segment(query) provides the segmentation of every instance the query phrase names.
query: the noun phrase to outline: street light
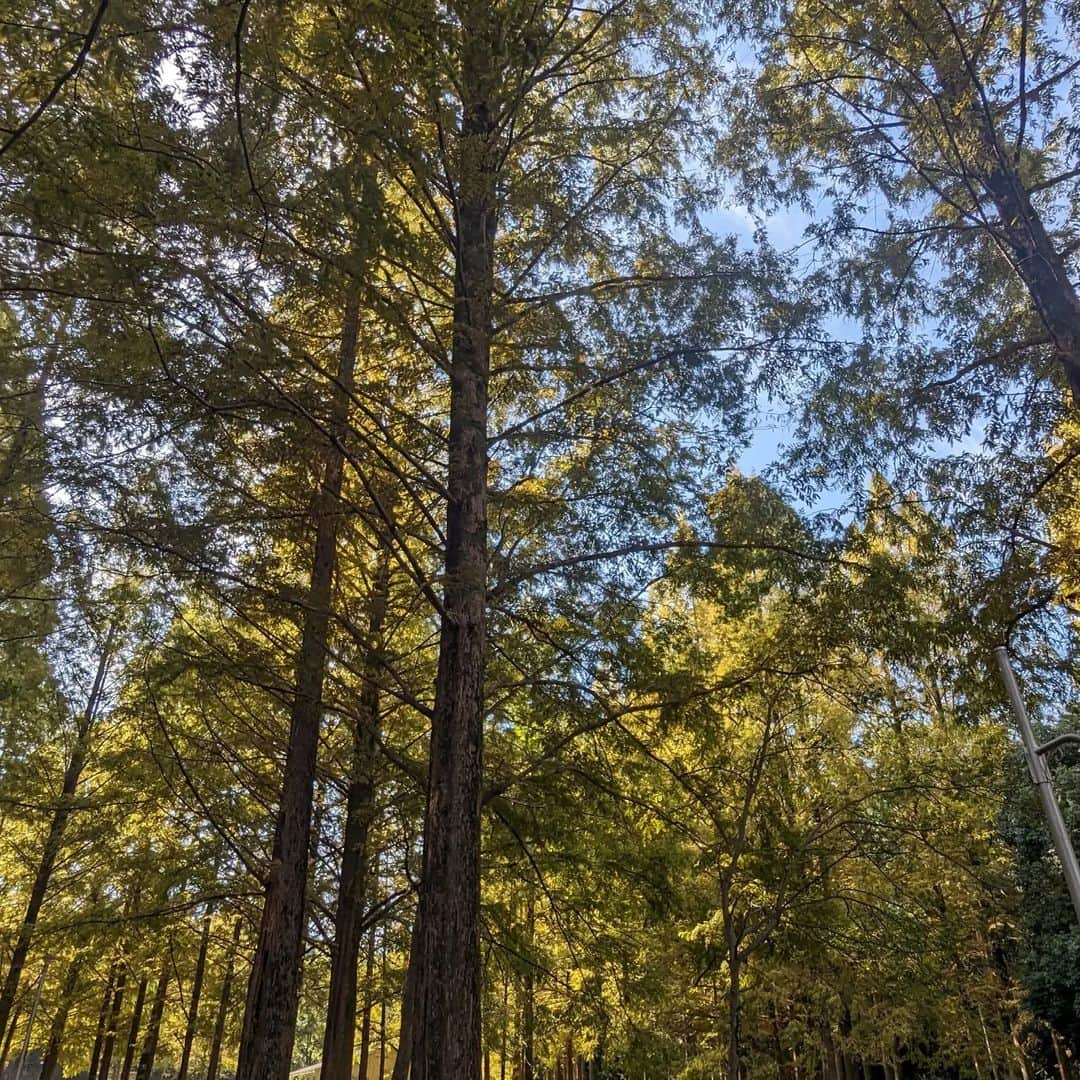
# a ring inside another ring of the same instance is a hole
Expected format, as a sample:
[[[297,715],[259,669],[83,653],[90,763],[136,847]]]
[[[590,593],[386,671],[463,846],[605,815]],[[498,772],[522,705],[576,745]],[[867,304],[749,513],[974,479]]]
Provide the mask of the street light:
[[[1080,743],[1080,734],[1066,733],[1058,736],[1041,745],[1037,742],[1013,673],[1006,648],[1000,645],[995,652],[1007,693],[1019,726],[1029,772],[1038,792],[1058,856],[1062,865],[1075,913],[1080,922],[1080,866],[1059,805],[1053,791],[1050,775],[1045,760],[1045,755],[1067,743]]]

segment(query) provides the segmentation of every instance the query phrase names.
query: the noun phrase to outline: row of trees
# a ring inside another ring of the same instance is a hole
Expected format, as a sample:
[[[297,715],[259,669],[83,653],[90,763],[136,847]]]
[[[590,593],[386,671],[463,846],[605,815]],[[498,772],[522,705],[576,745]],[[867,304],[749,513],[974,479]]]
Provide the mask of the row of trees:
[[[1024,801],[986,659],[1007,638],[1039,698],[1070,688],[1075,436],[1066,390],[1080,368],[1073,125],[1075,11],[991,2],[756,9],[621,0],[594,7],[507,0],[329,4],[100,3],[89,10],[17,2],[4,24],[0,162],[4,411],[0,423],[0,879],[0,1058],[42,1075],[273,1078],[318,1061],[323,1077],[595,1077],[605,1074],[749,1077],[1070,1074],[1080,1041],[1073,1004],[1075,943],[1034,807]],[[770,484],[735,470],[767,397],[800,418]],[[754,236],[720,236],[716,210],[727,204],[759,223]],[[768,239],[779,220],[806,220],[806,242],[786,252]],[[813,515],[815,496],[829,486],[851,498],[841,513]]]

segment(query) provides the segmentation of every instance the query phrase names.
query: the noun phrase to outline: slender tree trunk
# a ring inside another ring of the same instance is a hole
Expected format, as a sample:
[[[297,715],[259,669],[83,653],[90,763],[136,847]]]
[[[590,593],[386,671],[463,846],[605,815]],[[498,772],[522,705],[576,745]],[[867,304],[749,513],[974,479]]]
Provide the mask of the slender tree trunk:
[[[198,1013],[204,978],[211,926],[211,916],[208,912],[204,918],[189,1006],[189,1010],[177,1080],[186,1080],[189,1070],[191,1054],[197,1029]]]
[[[242,919],[236,918],[234,925],[232,941],[226,960],[206,1076],[206,1080],[217,1080],[220,1064],[231,993],[236,952],[238,948],[242,930]]]
[[[74,809],[75,795],[89,748],[89,737],[96,715],[106,676],[116,629],[115,624],[109,629],[100,655],[93,685],[77,729],[75,743],[64,774],[61,791],[41,853],[23,920],[20,926],[0,996],[0,1031],[4,1031],[8,1023],[39,915],[58,858],[69,819]]]
[[[385,988],[386,982],[386,960],[387,948],[385,932],[381,943],[380,976],[379,1014],[379,1036],[380,1044],[379,1053],[378,1080],[384,1080],[386,1060],[386,992]]]
[[[742,1007],[741,990],[741,966],[738,956],[729,957],[729,971],[730,981],[728,993],[728,1043],[727,1080],[740,1080],[741,1074],[741,1011]]]
[[[169,980],[169,970],[166,963],[162,968],[158,980],[142,1050],[136,1072],[136,1080],[150,1080],[155,1061],[162,1019],[166,1002]]]
[[[523,978],[522,999],[522,1080],[535,1080],[535,989],[533,968],[530,966]],[[527,892],[526,911],[526,932],[528,945],[531,950],[535,933],[535,901],[531,888]]]
[[[52,1080],[56,1073],[68,1018],[77,988],[81,968],[83,960],[81,956],[77,956],[69,968],[61,992],[60,1000],[51,1027],[39,1080]],[[0,1065],[0,1077],[4,1068]]]
[[[363,683],[353,737],[353,759],[346,808],[346,820],[339,881],[327,1016],[324,1038],[321,1080],[351,1080],[357,1005],[357,970],[361,939],[360,931],[369,858],[368,840],[374,812],[374,775],[379,725],[379,679],[382,657],[382,638],[389,588],[390,554],[385,548],[381,552],[371,597]],[[368,955],[369,983],[374,961],[374,926]],[[365,1009],[365,1030],[370,1038],[370,998]]]
[[[366,962],[365,977],[364,1006],[362,1015],[359,1072],[360,1080],[367,1080],[370,1056],[371,1026],[373,1003],[374,964],[375,958],[375,929],[374,925],[370,929]]]
[[[11,1047],[21,1014],[21,1007],[16,1006],[13,1012],[3,1040],[2,1048],[0,1048],[0,1077],[2,1077],[6,1068],[9,1057]]]
[[[102,1050],[112,1001],[115,982],[122,967],[120,961],[115,961],[110,967],[102,1000],[88,1072],[88,1080],[96,1080]]]
[[[125,989],[127,977],[127,961],[121,961],[117,977],[100,1061],[97,1073],[98,1080],[108,1080],[109,1074]],[[93,1075],[89,1080],[94,1080]]]
[[[506,1080],[506,1071],[508,1048],[509,1022],[509,978],[504,970],[503,977],[503,991],[500,1060],[499,1080]]]
[[[488,414],[498,151],[492,98],[497,36],[492,0],[472,0],[462,6],[461,128],[458,140],[455,217],[456,252],[453,341],[451,359],[444,598],[432,725],[428,798],[425,819],[425,871],[420,894],[422,938],[418,1018],[414,1028],[413,1080],[477,1080],[481,1067],[480,892],[480,816],[486,639]]]
[[[410,947],[410,958],[403,987],[399,1031],[398,1047],[391,1080],[410,1080],[410,1074],[413,1045],[412,1033],[416,1018],[418,1003],[417,985],[419,977],[419,965],[416,960],[421,934],[420,920],[421,914],[418,908],[412,927]]]
[[[1060,1080],[1070,1080],[1069,1075],[1069,1071],[1062,1044],[1056,1030],[1051,1027],[1050,1031],[1052,1044],[1059,1073]]]
[[[139,982],[128,1032],[125,1053],[118,1080],[127,1080],[130,1075],[138,1042],[138,1038],[148,983],[148,977],[143,975]]]
[[[291,1066],[297,1016],[314,785],[333,580],[336,562],[341,493],[345,459],[343,449],[354,378],[359,318],[359,299],[348,301],[344,319],[332,427],[333,441],[327,449],[321,487],[316,500],[314,541],[308,597],[297,664],[288,745],[269,876],[246,1000],[236,1080],[286,1080]]]

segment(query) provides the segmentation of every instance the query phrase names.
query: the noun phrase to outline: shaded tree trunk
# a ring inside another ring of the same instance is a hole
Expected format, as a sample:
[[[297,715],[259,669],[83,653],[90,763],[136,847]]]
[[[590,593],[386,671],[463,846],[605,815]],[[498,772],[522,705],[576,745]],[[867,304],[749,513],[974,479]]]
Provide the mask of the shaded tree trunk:
[[[228,952],[224,971],[206,1076],[206,1080],[217,1080],[220,1064],[231,993],[236,952],[238,948],[242,930],[242,920],[237,918],[234,924],[232,941]]]
[[[454,320],[451,356],[444,598],[432,725],[428,795],[424,829],[425,870],[420,893],[422,946],[414,960],[420,964],[417,1018],[413,1033],[413,1080],[476,1080],[481,1068],[480,889],[480,817],[486,636],[488,412],[498,153],[492,95],[496,32],[494,7],[490,0],[472,0],[462,6],[461,127],[457,149]]]
[[[197,1028],[198,1012],[202,991],[211,926],[211,916],[208,912],[204,918],[200,943],[190,1000],[189,1010],[177,1080],[186,1080],[190,1064],[190,1059]]]
[[[353,756],[346,808],[346,820],[339,883],[321,1080],[351,1080],[357,1006],[357,971],[361,940],[360,931],[369,858],[368,841],[374,810],[374,775],[379,725],[379,677],[382,659],[382,636],[388,597],[390,557],[385,547],[380,553],[370,604],[363,682],[353,736]],[[365,1032],[370,1040],[370,996],[364,1014]],[[373,968],[374,927],[368,957],[369,984]],[[362,1046],[362,1062],[367,1058]]]
[[[83,958],[79,955],[70,966],[63,985],[59,1003],[51,1026],[39,1080],[52,1080],[57,1070],[68,1018],[77,988]],[[0,1065],[0,1077],[4,1068]]]
[[[374,925],[370,929],[366,962],[364,1007],[362,1015],[359,1069],[359,1077],[363,1080],[367,1079],[370,1055],[371,1025],[373,1005],[372,989],[374,977],[375,943],[375,929]]]
[[[0,1047],[0,1077],[2,1077],[8,1062],[11,1046],[21,1014],[21,1008],[16,1006],[12,1014],[10,1023],[7,1028],[2,1047]]]
[[[136,1050],[148,983],[148,977],[144,975],[140,979],[128,1032],[124,1058],[118,1080],[128,1080],[134,1060]]]
[[[395,1061],[391,1080],[409,1080],[413,1045],[412,1034],[418,1005],[417,998],[417,984],[419,976],[419,964],[415,961],[421,935],[420,912],[418,908],[412,927],[410,947],[410,958],[402,994],[401,1014],[397,1055]]]
[[[522,998],[522,1080],[535,1080],[535,993],[534,974],[531,966],[523,978]],[[535,901],[531,888],[527,894],[526,920],[526,932],[528,945],[531,949],[535,932]]]
[[[162,967],[158,980],[142,1050],[136,1072],[136,1080],[150,1080],[155,1061],[160,1032],[160,1028],[166,1002],[169,979],[169,971],[167,964]]]
[[[113,623],[106,636],[91,691],[77,729],[75,742],[64,774],[61,791],[41,853],[24,916],[17,935],[3,986],[0,990],[0,1031],[6,1030],[39,915],[58,858],[69,819],[74,809],[76,791],[85,763],[89,747],[89,738],[96,716],[107,673],[116,627]]]
[[[290,730],[270,868],[255,954],[249,981],[240,1044],[236,1080],[287,1080],[295,1039],[315,773],[327,647],[345,457],[343,450],[354,378],[359,318],[359,298],[347,303],[342,333],[334,409],[330,427],[334,439],[327,449],[321,485],[315,501],[315,533],[308,593],[295,676],[295,690],[290,719]]]
[[[110,967],[105,989],[103,995],[88,1072],[88,1080],[96,1079],[108,1021],[115,983],[121,968],[120,961],[115,961]]]
[[[98,1080],[108,1080],[109,1073],[116,1037],[127,977],[127,966],[126,961],[121,961],[117,977],[100,1061],[97,1073]]]

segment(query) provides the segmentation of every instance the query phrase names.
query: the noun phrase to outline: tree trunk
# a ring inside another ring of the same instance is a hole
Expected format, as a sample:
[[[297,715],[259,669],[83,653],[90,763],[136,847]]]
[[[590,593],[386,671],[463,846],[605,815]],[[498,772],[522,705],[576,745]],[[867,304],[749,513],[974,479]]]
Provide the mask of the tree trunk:
[[[136,1049],[148,982],[148,978],[144,975],[140,978],[128,1033],[125,1054],[118,1080],[128,1080],[134,1059]]]
[[[728,1031],[727,1080],[740,1080],[741,1074],[741,966],[738,956],[729,957],[729,973],[730,981],[728,993]]]
[[[445,577],[438,666],[431,731],[429,786],[425,823],[425,871],[420,894],[422,936],[417,1023],[414,1027],[413,1080],[476,1080],[480,1073],[481,1003],[479,932],[480,894],[480,815],[486,638],[488,405],[496,224],[497,125],[491,102],[497,31],[492,0],[474,0],[461,6],[461,125],[456,154],[454,321],[449,379],[450,386]]]
[[[21,1014],[21,1007],[16,1007],[14,1010],[4,1038],[2,1048],[0,1048],[0,1077],[2,1077],[7,1066],[12,1042],[14,1037]]]
[[[105,1035],[101,1057],[96,1075],[99,1080],[108,1080],[109,1073],[116,1037],[127,977],[127,966],[126,961],[121,961],[118,973]],[[90,1080],[95,1080],[92,1073]]]
[[[54,810],[48,833],[44,843],[24,916],[18,932],[0,997],[0,1031],[4,1031],[8,1023],[31,943],[38,916],[58,858],[69,819],[74,809],[75,795],[89,748],[89,737],[96,715],[106,676],[116,628],[114,623],[108,631],[98,663],[95,679],[76,733],[75,743],[64,774],[60,798]]]
[[[232,986],[235,957],[238,948],[242,930],[242,919],[236,918],[234,925],[232,941],[226,960],[207,1070],[206,1080],[216,1080],[219,1070]]]
[[[523,978],[522,1001],[522,1080],[535,1080],[535,990],[533,970],[530,966]],[[531,888],[527,892],[526,921],[526,940],[531,951],[535,930],[535,900]]]
[[[346,820],[338,892],[327,1017],[324,1038],[321,1080],[351,1080],[357,1005],[357,970],[361,939],[360,931],[369,858],[368,841],[374,810],[374,775],[379,725],[379,680],[383,650],[382,639],[389,589],[390,553],[384,549],[381,553],[371,596],[363,683],[353,737],[353,759],[346,808]],[[368,956],[369,988],[374,964],[374,926]],[[370,993],[364,1015],[365,1032],[370,1040]],[[362,1048],[361,1060],[366,1062],[366,1051]]]
[[[104,1041],[116,979],[121,968],[120,961],[115,961],[110,967],[105,989],[103,995],[88,1072],[88,1080],[95,1080],[97,1073]]]
[[[1051,1028],[1050,1031],[1052,1044],[1059,1073],[1060,1080],[1069,1080],[1069,1071],[1062,1044],[1060,1038],[1055,1029]]]
[[[82,957],[78,955],[70,966],[63,985],[59,1003],[51,1027],[45,1055],[42,1064],[40,1080],[52,1080],[57,1071],[58,1064],[68,1017],[77,988],[82,961]],[[3,1068],[0,1064],[0,1076],[3,1076]]]
[[[416,960],[421,934],[419,907],[412,926],[410,949],[410,958],[402,994],[401,1013],[397,1054],[395,1061],[391,1080],[409,1080],[413,1043],[412,1034],[418,1006],[417,997],[417,984],[419,976],[419,965]]]
[[[386,993],[385,989],[386,979],[386,939],[384,934],[381,945],[379,1015],[379,1035],[380,1041],[378,1075],[378,1080],[384,1080],[385,1075],[386,1053]]]
[[[161,1023],[166,1002],[169,979],[169,970],[166,963],[162,968],[156,988],[142,1051],[136,1071],[136,1080],[150,1080],[156,1055]]]
[[[372,992],[374,977],[375,943],[375,928],[373,924],[369,934],[369,938],[365,974],[364,1006],[362,1017],[359,1068],[359,1077],[363,1080],[367,1080],[370,1056],[371,1024],[373,1005],[373,996]]]
[[[177,1080],[186,1080],[189,1070],[191,1053],[196,1033],[199,1007],[204,977],[211,926],[211,916],[208,912],[204,918],[199,950],[190,999],[189,1010]]]
[[[326,450],[324,471],[314,513],[316,528],[308,596],[295,675],[295,691],[271,864],[246,1001],[235,1080],[286,1080],[290,1071],[297,1016],[313,796],[333,580],[335,571],[344,459],[343,448],[354,381],[359,317],[359,298],[349,300],[344,319],[334,408],[331,424],[333,440]]]

